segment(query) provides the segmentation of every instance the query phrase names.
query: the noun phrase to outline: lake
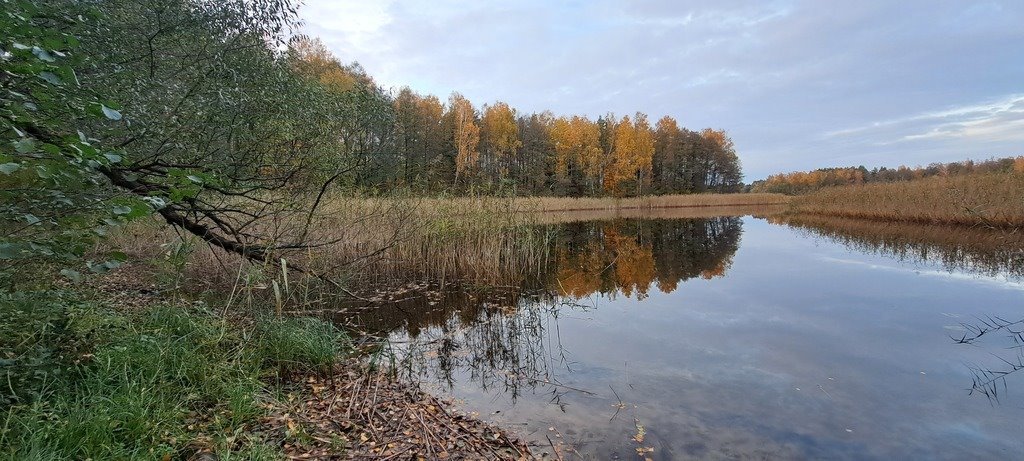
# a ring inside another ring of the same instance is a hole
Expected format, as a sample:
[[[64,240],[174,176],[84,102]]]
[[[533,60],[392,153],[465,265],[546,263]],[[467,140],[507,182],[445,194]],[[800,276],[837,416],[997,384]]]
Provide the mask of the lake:
[[[430,391],[456,399],[462,409],[517,432],[544,452],[567,459],[1018,459],[1024,457],[1024,379],[1012,373],[1020,357],[1012,332],[1024,329],[1010,323],[1024,318],[1024,260],[1016,237],[985,231],[819,219],[794,220],[748,216],[720,216],[691,219],[620,218],[562,223],[551,228],[551,262],[513,287],[411,286],[390,302],[359,317],[364,327],[389,335],[394,359],[402,373],[423,383]],[[961,344],[980,330],[987,331],[977,341]]]

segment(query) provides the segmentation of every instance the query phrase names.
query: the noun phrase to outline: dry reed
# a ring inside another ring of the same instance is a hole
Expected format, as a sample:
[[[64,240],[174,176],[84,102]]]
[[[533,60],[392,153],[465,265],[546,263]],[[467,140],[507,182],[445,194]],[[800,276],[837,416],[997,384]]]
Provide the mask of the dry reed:
[[[704,219],[720,217],[752,216],[770,216],[785,213],[789,207],[785,204],[752,205],[684,207],[644,208],[631,208],[583,210],[548,211],[536,212],[534,216],[538,224],[555,224],[585,221],[602,221],[618,219]]]
[[[632,197],[626,198],[604,197],[536,197],[518,199],[524,202],[524,207],[537,211],[563,211],[672,208],[740,206],[784,204],[789,203],[790,197],[782,194],[766,193],[754,194],[697,194]]]
[[[1000,173],[927,178],[913,181],[893,183],[858,185],[827,188],[809,195],[795,198],[792,204],[792,211],[799,214],[810,214],[876,220],[913,222],[931,224],[976,225],[1003,228],[1024,227],[1024,175]]]
[[[502,285],[519,283],[530,271],[539,271],[547,261],[548,237],[546,229],[537,226],[529,213],[520,213],[514,201],[492,198],[451,200],[391,198],[333,198],[317,217],[310,231],[312,247],[282,253],[293,273],[293,285],[299,284],[300,270],[339,282],[350,290],[359,291],[417,280]],[[239,285],[267,291],[276,279],[284,275],[275,265],[277,261],[253,262],[205,245],[193,236],[178,233],[154,220],[136,223],[115,234],[107,245],[125,251],[136,261],[145,261],[152,278],[164,278],[163,284],[199,291],[210,290],[228,291]]]
[[[289,265],[328,277],[357,292],[414,281],[463,282],[482,285],[518,285],[530,274],[540,273],[548,262],[550,232],[546,225],[572,221],[655,215],[676,218],[767,213],[789,198],[778,194],[703,194],[699,195],[626,198],[566,198],[544,197],[517,198],[485,197],[424,198],[402,197],[329,197],[320,208],[309,231],[313,247],[284,253]],[[126,250],[138,260],[149,261],[151,267],[196,290],[231,289],[240,285],[269,290],[280,273],[269,268],[276,262],[248,262],[205,245],[191,236],[179,235],[154,221],[134,224],[113,238],[113,245]]]

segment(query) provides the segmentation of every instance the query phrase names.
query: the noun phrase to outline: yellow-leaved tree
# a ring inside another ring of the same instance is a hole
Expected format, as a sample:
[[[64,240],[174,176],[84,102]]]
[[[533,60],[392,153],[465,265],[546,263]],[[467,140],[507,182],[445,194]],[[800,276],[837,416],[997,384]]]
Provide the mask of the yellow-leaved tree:
[[[519,132],[515,110],[505,103],[499,101],[492,105],[485,105],[483,109],[482,124],[482,138],[485,155],[485,163],[489,169],[496,172],[499,178],[504,178],[508,176],[516,160],[516,154],[522,143],[519,139]]]
[[[574,165],[587,178],[595,178],[599,176],[601,165],[601,150],[600,130],[597,124],[582,116],[574,116],[570,118],[560,117],[553,123],[550,135],[556,156],[555,168],[556,174],[560,179],[566,179],[570,165]]]
[[[475,110],[471,102],[459,93],[455,92],[450,96],[447,116],[451,118],[453,129],[452,134],[456,151],[456,171],[455,182],[458,183],[459,177],[473,175],[478,168],[480,154],[478,150],[480,135],[480,128],[476,121],[476,115]]]
[[[654,150],[654,136],[645,114],[637,112],[632,120],[626,115],[615,125],[612,155],[612,162],[605,170],[603,181],[606,191],[616,195],[622,194],[621,187],[623,183],[632,180],[636,183],[637,195],[641,195],[644,181],[648,181],[651,173]]]
[[[368,87],[373,85],[373,80],[362,69],[358,64],[345,65],[340,62],[319,38],[310,38],[303,36],[297,36],[290,41],[288,45],[289,60],[293,68],[303,75],[311,77],[317,80],[327,89],[336,93],[344,93],[355,89],[361,85]]]

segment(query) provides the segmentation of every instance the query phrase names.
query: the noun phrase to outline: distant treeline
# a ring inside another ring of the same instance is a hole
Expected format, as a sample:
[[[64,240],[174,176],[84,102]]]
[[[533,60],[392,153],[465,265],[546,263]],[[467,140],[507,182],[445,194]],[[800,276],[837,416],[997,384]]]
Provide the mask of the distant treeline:
[[[995,173],[1024,172],[1024,157],[1010,157],[1008,158],[995,158],[982,161],[966,161],[946,163],[932,163],[925,167],[920,166],[912,168],[905,166],[894,168],[881,167],[869,170],[863,166],[840,168],[827,168],[804,172],[783,173],[770,176],[766,179],[752,182],[750,192],[768,192],[790,194],[806,194],[826,187],[872,183],[887,183],[907,181],[937,176],[953,176],[977,173]]]
[[[366,107],[357,108],[361,118],[376,121],[360,150],[367,155],[360,176],[353,178],[358,185],[366,187],[400,186],[428,192],[443,191],[516,192],[522,195],[613,196],[670,193],[739,192],[743,173],[732,142],[724,130],[705,129],[698,132],[680,127],[674,118],[665,115],[652,126],[645,113],[619,117],[610,113],[593,120],[580,116],[556,116],[549,111],[525,114],[500,101],[477,107],[464,96],[454,92],[445,103],[434,95],[420,95],[405,86],[395,96],[377,86],[358,65],[343,65],[319,40],[299,37],[290,43],[288,55],[296,70],[322,84],[329,91],[337,93],[370,92]]]

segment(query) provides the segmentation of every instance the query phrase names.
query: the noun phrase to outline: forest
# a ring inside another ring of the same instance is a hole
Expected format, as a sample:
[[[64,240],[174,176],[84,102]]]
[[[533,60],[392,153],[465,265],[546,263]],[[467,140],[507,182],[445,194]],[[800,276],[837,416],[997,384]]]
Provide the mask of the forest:
[[[644,112],[620,117],[609,113],[592,120],[584,116],[558,116],[549,111],[526,114],[501,101],[476,106],[457,91],[444,102],[435,95],[421,95],[406,86],[394,94],[378,86],[357,64],[343,65],[318,38],[296,37],[290,38],[285,57],[300,75],[320,83],[326,91],[334,94],[363,93],[370,106],[352,111],[375,113],[371,140],[355,149],[364,153],[360,170],[350,178],[355,186],[383,189],[402,187],[426,194],[445,191],[531,195],[588,196],[716,192],[738,192],[743,178],[734,146],[724,130],[704,129],[696,132],[682,127],[670,116],[661,117],[653,126]]]
[[[87,240],[107,232],[109,226],[152,214],[221,248],[260,260],[276,250],[304,247],[329,196],[366,194],[627,195],[740,191],[742,174],[732,141],[723,130],[690,131],[666,116],[652,126],[646,115],[586,117],[520,113],[501,101],[478,107],[456,92],[445,102],[403,88],[396,96],[376,83],[358,64],[342,64],[319,40],[298,35],[297,4],[273,0],[220,2],[172,1],[53,2],[17,2],[4,18],[4,28],[16,32],[4,50],[3,117],[5,142],[0,153],[1,219],[17,224],[0,246],[11,256],[50,253],[82,254]]]

